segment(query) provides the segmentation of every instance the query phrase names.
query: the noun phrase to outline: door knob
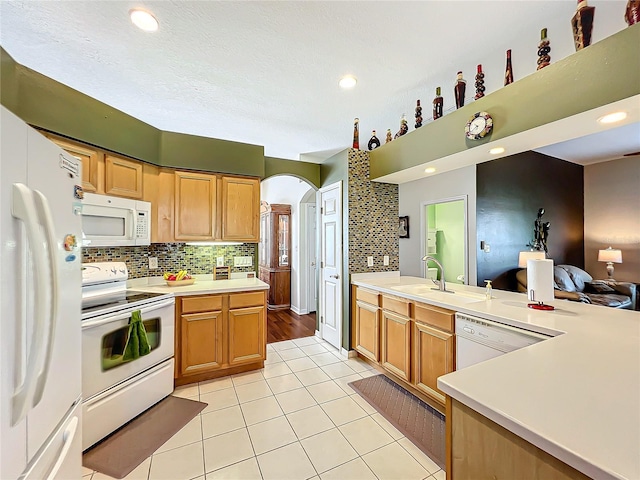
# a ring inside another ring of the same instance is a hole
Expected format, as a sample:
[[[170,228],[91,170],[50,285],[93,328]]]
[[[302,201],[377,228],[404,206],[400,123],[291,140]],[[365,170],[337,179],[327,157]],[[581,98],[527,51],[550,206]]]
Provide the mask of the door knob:
[[[339,275],[335,274],[337,275],[330,275],[330,278],[339,279]]]

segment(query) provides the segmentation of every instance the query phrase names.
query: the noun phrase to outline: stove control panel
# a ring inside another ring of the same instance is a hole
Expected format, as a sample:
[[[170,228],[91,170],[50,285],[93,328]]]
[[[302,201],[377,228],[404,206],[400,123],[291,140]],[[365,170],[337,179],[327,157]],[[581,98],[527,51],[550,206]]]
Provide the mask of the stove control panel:
[[[82,263],[82,285],[89,285],[122,281],[126,281],[128,278],[128,272],[126,264],[123,262],[97,262],[93,263]]]

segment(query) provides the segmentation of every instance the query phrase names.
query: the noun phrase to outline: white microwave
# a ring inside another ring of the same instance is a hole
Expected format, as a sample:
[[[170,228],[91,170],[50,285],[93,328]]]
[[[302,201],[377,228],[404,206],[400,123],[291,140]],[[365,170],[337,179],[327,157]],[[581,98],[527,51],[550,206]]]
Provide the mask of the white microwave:
[[[151,204],[147,202],[117,197],[86,193],[82,202],[82,226],[83,246],[88,247],[117,246],[150,245],[151,220]]]

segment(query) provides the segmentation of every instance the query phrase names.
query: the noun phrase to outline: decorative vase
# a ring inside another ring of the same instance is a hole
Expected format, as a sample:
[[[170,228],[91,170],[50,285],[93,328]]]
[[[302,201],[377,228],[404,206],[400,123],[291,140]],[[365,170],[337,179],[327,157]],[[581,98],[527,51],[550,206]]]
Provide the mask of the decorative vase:
[[[404,135],[408,132],[408,126],[405,113],[404,115],[403,113],[400,124],[400,130],[395,134],[394,139],[396,139]]]
[[[630,26],[639,22],[640,22],[640,0],[628,0],[625,12],[625,16],[624,16],[626,23]]]
[[[504,84],[505,86],[510,84],[514,81],[512,64],[511,55],[511,49],[509,49],[506,53],[506,67]]]
[[[418,98],[417,103],[417,105],[415,109],[415,127],[416,129],[422,126],[422,108],[420,104],[420,100]]]
[[[550,43],[547,37],[547,28],[543,28],[541,31],[541,40],[538,46],[538,50],[537,54],[539,58],[538,57],[537,64],[537,71],[549,65],[551,58],[549,54],[551,50]]]
[[[587,0],[578,0],[577,10],[571,21],[573,32],[576,51],[578,51],[590,45],[594,18],[595,8],[587,5]]]
[[[352,148],[355,149],[359,149],[359,119],[355,117],[354,122],[353,139],[353,143]]]
[[[373,129],[372,134],[372,135],[368,143],[368,148],[370,151],[376,148],[380,147],[381,144],[379,139],[377,138],[375,129],[374,131]],[[390,135],[390,130],[389,133]]]
[[[477,73],[475,77],[475,83],[476,93],[474,99],[476,100],[483,97],[485,89],[484,82],[484,74],[482,70],[482,65],[478,63],[477,68]]]
[[[433,118],[434,120],[439,118],[442,117],[443,113],[443,99],[441,95],[441,87],[437,87],[436,90],[436,96],[433,101]]]
[[[463,78],[461,70],[457,74],[457,78],[456,83],[454,89],[454,93],[456,104],[456,108],[458,109],[464,106],[466,86],[466,82]]]
[[[388,143],[392,141],[393,140],[392,135],[391,129],[387,129],[386,135],[386,139],[385,143]]]

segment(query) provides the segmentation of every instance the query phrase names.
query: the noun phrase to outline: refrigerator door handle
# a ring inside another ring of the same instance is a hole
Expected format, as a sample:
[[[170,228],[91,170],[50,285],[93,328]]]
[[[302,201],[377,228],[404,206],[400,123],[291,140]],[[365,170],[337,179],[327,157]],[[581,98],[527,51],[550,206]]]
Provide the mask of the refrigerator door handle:
[[[34,408],[42,398],[48,374],[56,329],[59,294],[59,280],[57,260],[57,244],[56,235],[51,212],[47,199],[40,191],[34,190],[34,194],[35,202],[38,212],[40,223],[44,228],[51,277],[48,286],[50,290],[49,317],[49,325],[46,348],[41,369],[39,371],[36,387],[32,403]],[[36,265],[36,272],[38,269],[38,265]]]
[[[45,265],[47,261],[45,254],[44,242],[39,227],[37,210],[35,204],[32,190],[20,183],[13,184],[12,215],[25,224],[26,238],[33,256],[35,292],[34,304],[34,321],[24,378],[21,385],[16,387],[12,396],[12,416],[11,425],[15,425],[24,419],[30,408],[32,398],[36,384],[36,380],[44,351],[44,330],[47,314],[44,303],[44,296],[47,291],[49,278],[36,273],[36,265]],[[22,371],[22,365],[16,365],[17,371]],[[22,362],[22,358],[18,357],[18,362]]]
[[[64,441],[63,447],[51,471],[47,477],[46,476],[47,480],[54,480],[57,474],[64,462],[73,443],[74,438],[77,431],[78,423],[78,417],[74,416],[69,423],[65,430],[63,435]]]

